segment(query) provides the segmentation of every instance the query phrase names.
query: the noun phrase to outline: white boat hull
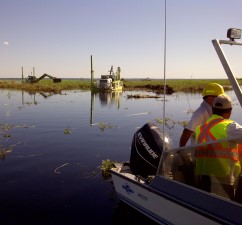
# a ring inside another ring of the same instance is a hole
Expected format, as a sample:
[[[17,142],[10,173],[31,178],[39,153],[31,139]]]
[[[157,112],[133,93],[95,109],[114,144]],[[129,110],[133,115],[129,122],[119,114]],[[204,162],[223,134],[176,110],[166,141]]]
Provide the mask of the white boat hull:
[[[242,210],[239,204],[233,203],[220,198],[215,197],[208,193],[205,193],[196,189],[182,184],[178,184],[176,181],[166,180],[166,182],[173,182],[173,186],[177,184],[177,190],[179,193],[179,186],[183,186],[188,192],[187,198],[196,198],[195,195],[189,196],[190,191],[197,193],[197,199],[191,199],[190,203],[182,199],[185,192],[180,193],[181,197],[175,196],[157,189],[155,186],[159,185],[159,179],[165,179],[158,176],[154,184],[147,184],[143,181],[138,179],[135,175],[134,176],[128,168],[113,168],[111,172],[114,185],[117,196],[123,201],[155,221],[160,224],[195,225],[211,225],[224,223],[225,224],[242,224],[241,217],[235,213],[242,213]],[[221,202],[224,202],[224,206],[222,203],[222,208],[232,204],[234,208],[234,215],[231,215],[235,222],[237,217],[236,223],[227,218],[220,217],[219,214],[220,209],[217,207],[221,206]],[[213,214],[212,210],[201,207],[199,199],[202,198],[204,201],[211,200],[211,196],[217,203],[215,206],[218,213]]]

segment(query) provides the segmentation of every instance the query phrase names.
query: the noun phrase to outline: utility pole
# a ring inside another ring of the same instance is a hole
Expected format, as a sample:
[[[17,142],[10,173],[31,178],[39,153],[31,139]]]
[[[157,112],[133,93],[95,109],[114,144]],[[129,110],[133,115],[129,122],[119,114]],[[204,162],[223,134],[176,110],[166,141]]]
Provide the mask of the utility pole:
[[[22,69],[22,84],[24,79],[23,71],[23,65],[21,69]]]
[[[94,72],[93,68],[92,55],[91,56],[91,88],[93,86],[94,82]]]

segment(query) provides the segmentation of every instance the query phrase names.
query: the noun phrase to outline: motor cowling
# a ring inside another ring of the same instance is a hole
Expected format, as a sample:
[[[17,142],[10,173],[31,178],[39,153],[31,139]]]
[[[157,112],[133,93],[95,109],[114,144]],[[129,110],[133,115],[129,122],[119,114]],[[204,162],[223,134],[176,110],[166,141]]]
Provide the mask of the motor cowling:
[[[165,143],[165,150],[171,149],[172,145],[171,139],[169,138],[167,134],[163,135],[163,133],[160,128],[156,125],[152,123],[147,123],[134,134],[131,147],[130,164],[130,168],[133,173],[137,175],[141,175],[142,177],[146,177],[150,175],[155,175],[157,171],[164,143]]]

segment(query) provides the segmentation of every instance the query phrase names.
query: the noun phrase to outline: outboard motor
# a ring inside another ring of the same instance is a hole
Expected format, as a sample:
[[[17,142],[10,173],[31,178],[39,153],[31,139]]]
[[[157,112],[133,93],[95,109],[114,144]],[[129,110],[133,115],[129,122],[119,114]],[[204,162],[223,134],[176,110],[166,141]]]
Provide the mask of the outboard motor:
[[[171,140],[167,135],[163,135],[163,133],[159,127],[151,123],[147,123],[135,133],[133,139],[131,149],[130,164],[130,168],[133,173],[137,175],[141,175],[142,177],[146,177],[149,175],[155,175],[157,171],[159,164],[160,158],[163,148],[163,144],[165,143],[165,148],[167,150],[172,149],[172,144]],[[165,142],[163,141],[164,136],[165,138]]]

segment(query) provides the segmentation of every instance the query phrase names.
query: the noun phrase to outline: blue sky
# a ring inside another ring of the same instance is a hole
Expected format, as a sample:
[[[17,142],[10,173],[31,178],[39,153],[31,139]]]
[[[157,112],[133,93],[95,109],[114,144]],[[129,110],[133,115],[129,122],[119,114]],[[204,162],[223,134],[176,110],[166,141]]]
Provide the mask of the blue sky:
[[[25,76],[30,75],[34,66],[37,77],[45,73],[62,78],[90,78],[90,55],[93,55],[94,74],[95,78],[99,78],[101,74],[106,74],[112,65],[116,68],[121,66],[121,78],[163,78],[164,64],[164,0],[0,0],[0,78],[10,77],[21,77],[21,67],[23,66]],[[242,28],[242,0],[204,0],[200,1],[192,0],[167,0],[167,15],[166,78],[185,78],[190,79],[227,78],[211,42],[212,39],[226,39],[227,29],[231,27]],[[237,77],[242,77],[242,47],[226,46],[224,50]]]

